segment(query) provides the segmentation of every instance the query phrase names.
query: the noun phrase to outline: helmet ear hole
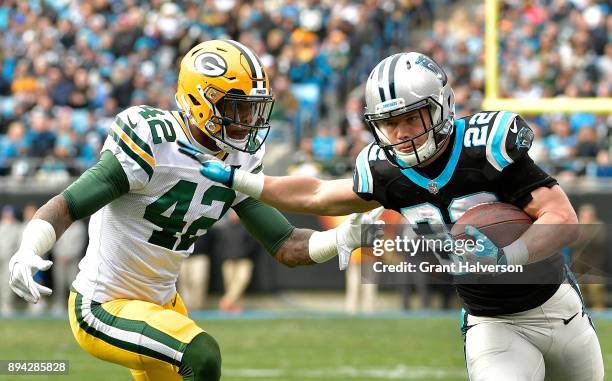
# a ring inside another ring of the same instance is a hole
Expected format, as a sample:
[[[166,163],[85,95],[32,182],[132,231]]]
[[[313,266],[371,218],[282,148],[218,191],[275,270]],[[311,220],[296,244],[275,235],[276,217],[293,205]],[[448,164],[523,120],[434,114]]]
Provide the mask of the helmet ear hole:
[[[191,94],[188,94],[188,96],[193,104],[197,106],[201,105],[199,101]]]

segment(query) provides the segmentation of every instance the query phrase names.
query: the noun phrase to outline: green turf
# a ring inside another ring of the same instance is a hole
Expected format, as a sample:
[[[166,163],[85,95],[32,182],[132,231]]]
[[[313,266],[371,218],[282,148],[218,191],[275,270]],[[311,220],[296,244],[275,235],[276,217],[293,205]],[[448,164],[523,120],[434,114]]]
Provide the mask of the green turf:
[[[457,327],[458,319],[436,318],[432,319],[315,319],[203,321],[198,323],[216,337],[222,347],[224,380],[233,381],[265,380],[270,381],[340,380],[369,381],[396,379],[407,380],[466,380],[463,363],[462,340]],[[67,322],[60,320],[0,320],[0,359],[70,359],[70,376],[9,377],[0,375],[0,380],[132,380],[126,369],[96,359],[82,351],[74,341]],[[598,321],[597,325],[606,364],[606,374],[612,371],[612,321]]]

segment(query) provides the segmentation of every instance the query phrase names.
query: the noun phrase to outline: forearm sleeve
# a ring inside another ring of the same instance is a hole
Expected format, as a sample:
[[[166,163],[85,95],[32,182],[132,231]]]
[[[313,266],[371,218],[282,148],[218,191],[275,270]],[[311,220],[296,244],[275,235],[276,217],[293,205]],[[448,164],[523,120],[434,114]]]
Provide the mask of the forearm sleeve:
[[[243,201],[234,207],[234,209],[240,218],[242,223],[250,234],[263,245],[266,250],[273,256],[290,236],[295,228],[280,212],[272,207],[252,198],[248,198]]]
[[[109,151],[104,151],[97,163],[86,171],[62,193],[67,202],[71,217],[75,220],[90,216],[105,205],[129,191],[129,183],[126,175],[117,158]]]

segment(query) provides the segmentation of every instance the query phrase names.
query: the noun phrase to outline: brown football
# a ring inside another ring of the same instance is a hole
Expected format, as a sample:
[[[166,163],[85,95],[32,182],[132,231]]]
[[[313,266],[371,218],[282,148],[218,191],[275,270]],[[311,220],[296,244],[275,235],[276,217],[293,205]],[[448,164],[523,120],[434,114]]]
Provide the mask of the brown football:
[[[471,225],[475,227],[484,234],[499,247],[508,245],[520,237],[529,227],[532,223],[532,219],[522,210],[510,204],[497,202],[478,205],[467,210],[460,219],[456,221],[451,230],[451,234],[455,240],[464,240],[469,237],[463,232],[466,225]]]

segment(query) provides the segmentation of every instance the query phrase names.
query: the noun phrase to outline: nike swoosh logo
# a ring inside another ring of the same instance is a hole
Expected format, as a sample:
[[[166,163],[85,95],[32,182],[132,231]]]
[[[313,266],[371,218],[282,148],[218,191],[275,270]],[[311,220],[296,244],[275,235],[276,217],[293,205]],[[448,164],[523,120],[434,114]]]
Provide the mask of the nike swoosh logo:
[[[178,295],[179,294],[176,294],[172,302],[172,307],[175,307]]]
[[[128,124],[131,129],[135,129],[137,125],[138,124],[134,124],[129,117],[130,116],[127,116]]]
[[[516,124],[516,118],[513,122],[513,124],[511,128],[510,129],[511,132],[516,133],[517,133],[518,129],[517,125]]]
[[[566,319],[562,319],[564,324],[564,325],[568,325],[578,314],[578,311],[577,313],[570,317],[571,318]]]

